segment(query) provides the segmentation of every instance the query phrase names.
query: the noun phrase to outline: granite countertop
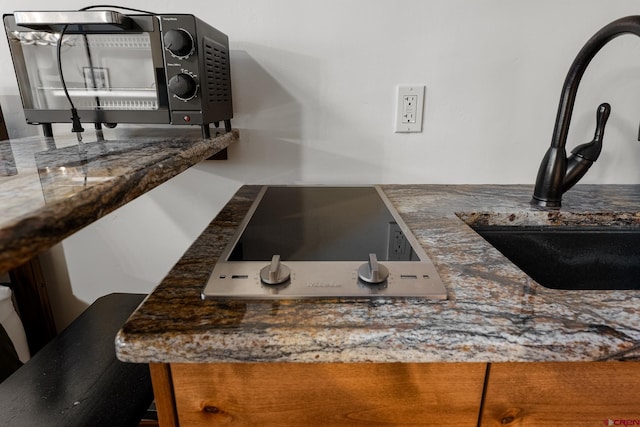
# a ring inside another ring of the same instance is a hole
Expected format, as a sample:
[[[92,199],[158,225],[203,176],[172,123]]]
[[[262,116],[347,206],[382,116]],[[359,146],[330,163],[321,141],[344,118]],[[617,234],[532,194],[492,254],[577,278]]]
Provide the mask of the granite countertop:
[[[207,140],[190,132],[178,132],[165,130],[157,137],[141,136],[99,139],[86,131],[83,143],[79,144],[75,135],[58,136],[54,138],[34,137],[0,141],[0,204],[2,211],[0,218],[0,274],[21,264],[78,230],[157,186],[197,163],[219,152],[238,139],[238,132],[220,133]]]
[[[220,302],[200,299],[200,293],[217,259],[259,190],[256,186],[243,186],[154,291],[131,317],[116,338],[116,353],[122,361],[171,363],[242,362],[511,362],[640,360],[640,291],[567,291],[548,289],[534,282],[466,225],[459,217],[471,222],[488,214],[506,223],[553,224],[583,220],[596,212],[601,217],[615,217],[623,211],[637,223],[640,206],[640,186],[578,186],[565,194],[563,210],[555,213],[534,210],[529,205],[532,186],[454,185],[384,185],[383,189],[436,266],[448,291],[447,301],[390,298],[366,301],[310,300],[263,302],[241,301]]]

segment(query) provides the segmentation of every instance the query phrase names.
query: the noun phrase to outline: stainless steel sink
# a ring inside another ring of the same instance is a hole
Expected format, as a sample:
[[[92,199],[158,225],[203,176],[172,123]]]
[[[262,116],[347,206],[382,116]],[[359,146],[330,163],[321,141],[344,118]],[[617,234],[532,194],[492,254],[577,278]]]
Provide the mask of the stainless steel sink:
[[[629,226],[547,226],[541,227],[528,226],[470,225],[473,229],[535,281],[548,288],[568,290],[629,290],[640,289],[640,228]]]

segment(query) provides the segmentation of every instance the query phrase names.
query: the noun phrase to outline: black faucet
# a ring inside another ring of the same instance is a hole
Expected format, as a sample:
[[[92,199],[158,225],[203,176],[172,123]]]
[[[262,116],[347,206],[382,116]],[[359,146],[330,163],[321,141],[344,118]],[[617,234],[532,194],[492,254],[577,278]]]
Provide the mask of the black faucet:
[[[561,205],[562,194],[580,180],[600,154],[605,125],[610,113],[610,105],[605,103],[600,105],[597,110],[597,121],[594,141],[576,147],[568,159],[566,155],[565,146],[576,95],[580,81],[589,63],[605,44],[618,36],[628,33],[634,34],[640,37],[640,16],[629,16],[612,22],[604,27],[588,40],[574,60],[567,74],[563,87],[557,114],[551,145],[543,159],[538,172],[534,192],[530,203],[534,206],[545,209],[559,209]]]

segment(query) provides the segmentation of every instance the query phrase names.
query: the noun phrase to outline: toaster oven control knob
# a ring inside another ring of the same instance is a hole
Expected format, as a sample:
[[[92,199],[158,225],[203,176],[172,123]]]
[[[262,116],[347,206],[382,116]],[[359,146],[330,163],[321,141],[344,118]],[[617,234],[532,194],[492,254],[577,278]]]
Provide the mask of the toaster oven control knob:
[[[268,265],[261,269],[260,274],[260,278],[263,283],[270,285],[275,285],[282,284],[286,282],[290,279],[291,272],[290,268],[280,262],[280,255],[273,255],[270,266]]]
[[[369,254],[369,259],[367,263],[361,265],[358,270],[358,278],[366,283],[373,284],[377,284],[385,282],[389,276],[389,272],[387,268],[383,264],[378,263],[376,254],[372,253],[373,254]]]
[[[173,29],[166,32],[163,39],[165,47],[171,54],[178,58],[182,59],[186,58],[192,54],[194,50],[194,42],[192,36],[186,31],[182,29]]]
[[[180,99],[186,101],[192,98],[196,95],[198,87],[197,83],[191,75],[185,73],[181,73],[174,76],[169,80],[168,84],[170,92]]]

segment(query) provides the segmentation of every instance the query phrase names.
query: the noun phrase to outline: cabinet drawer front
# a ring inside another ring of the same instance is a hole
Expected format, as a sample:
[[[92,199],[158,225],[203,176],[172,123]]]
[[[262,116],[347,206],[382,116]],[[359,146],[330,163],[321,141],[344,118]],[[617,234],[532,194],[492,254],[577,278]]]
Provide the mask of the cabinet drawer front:
[[[481,426],[561,426],[565,427],[594,425],[624,425],[640,425],[640,362],[589,362],[567,363],[514,363],[492,364],[489,372]]]
[[[172,364],[171,371],[178,417],[181,426],[213,425],[228,423],[243,425],[311,426],[316,425],[400,425],[477,426],[486,368],[485,363],[393,364],[272,364]]]

